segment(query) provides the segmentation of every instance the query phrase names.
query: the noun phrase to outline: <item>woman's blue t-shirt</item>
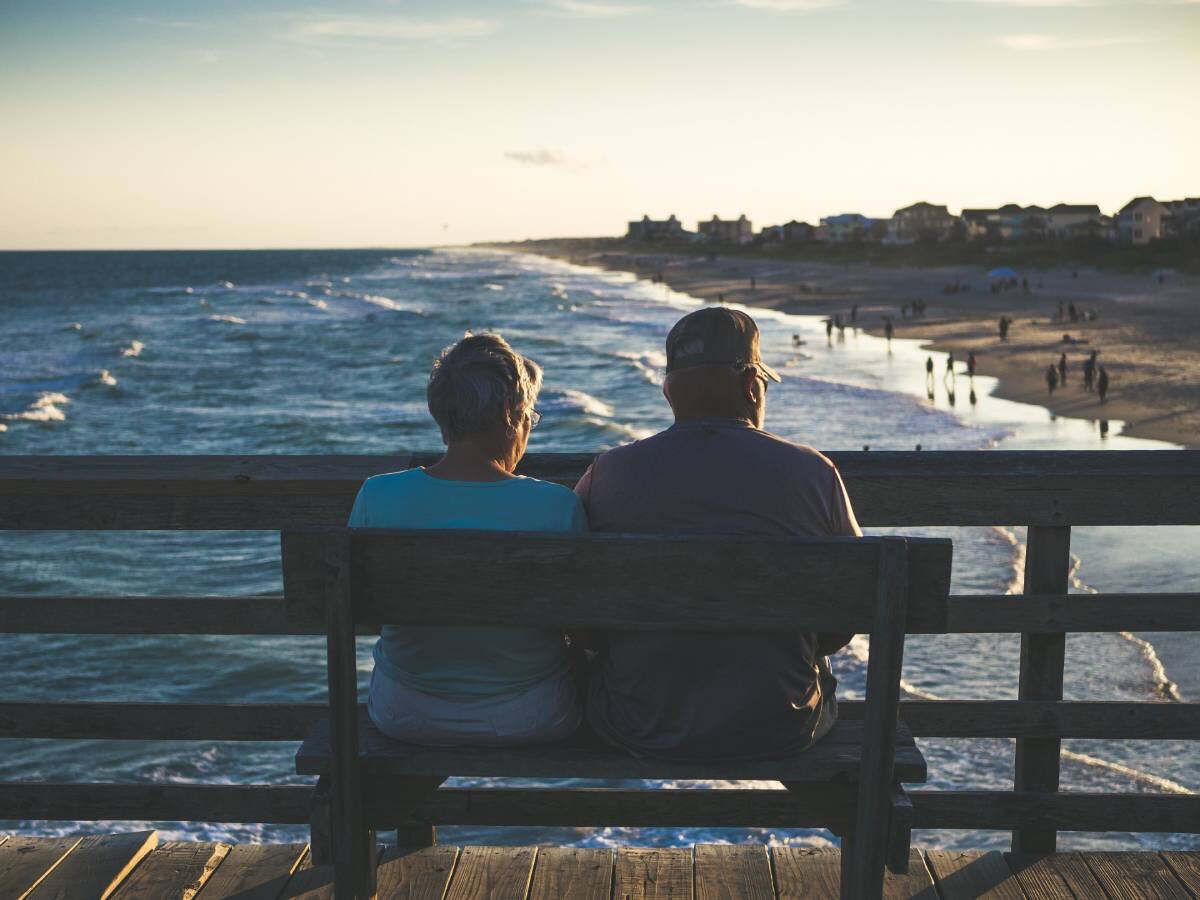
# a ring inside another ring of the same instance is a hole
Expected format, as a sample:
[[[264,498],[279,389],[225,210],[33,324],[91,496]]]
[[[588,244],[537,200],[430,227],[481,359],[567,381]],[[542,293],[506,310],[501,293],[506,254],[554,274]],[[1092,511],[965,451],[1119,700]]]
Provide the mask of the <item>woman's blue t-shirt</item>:
[[[457,628],[421,626],[384,626],[374,650],[375,666],[386,675],[408,687],[447,698],[477,698],[521,691],[559,674],[568,666],[562,634],[537,628]],[[353,527],[496,530],[555,532],[587,531],[586,517],[578,497],[565,487],[521,476],[494,482],[447,481],[430,476],[421,468],[369,478],[359,491],[348,524]]]

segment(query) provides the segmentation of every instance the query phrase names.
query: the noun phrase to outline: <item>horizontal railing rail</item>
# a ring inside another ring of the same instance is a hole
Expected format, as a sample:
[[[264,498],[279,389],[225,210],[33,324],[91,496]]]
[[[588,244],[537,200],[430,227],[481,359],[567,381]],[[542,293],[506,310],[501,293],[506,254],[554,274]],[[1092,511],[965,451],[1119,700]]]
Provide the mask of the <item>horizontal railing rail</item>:
[[[0,528],[36,530],[278,530],[295,526],[344,524],[359,484],[371,475],[432,463],[437,454],[413,453],[384,456],[0,456]],[[1200,451],[1044,451],[830,452],[845,480],[860,522],[866,526],[986,525],[1200,525]],[[522,461],[519,472],[572,486],[594,458],[593,454],[531,454]]]
[[[1030,525],[1024,595],[951,595],[947,621],[921,624],[914,633],[1021,633],[1022,656],[1019,700],[903,700],[900,714],[918,738],[1005,738],[1017,740],[1016,791],[912,790],[915,828],[1014,829],[1016,850],[1049,850],[1057,830],[1200,832],[1200,798],[1194,795],[1058,792],[1058,758],[1061,739],[1200,740],[1200,703],[1062,700],[1063,638],[1067,632],[1200,631],[1200,593],[1067,594],[1070,525],[1200,525],[1200,451],[1084,452],[831,452],[865,526]],[[376,456],[0,457],[0,530],[279,530],[300,526],[342,525],[363,478],[431,462],[436,454]],[[782,790],[651,791],[443,788],[408,813],[414,824],[710,825],[801,826],[798,811]],[[0,703],[0,738],[145,741],[299,741],[327,710],[325,703],[125,703],[28,700]],[[324,624],[289,621],[280,595],[133,597],[0,596],[0,633],[124,635],[324,635]],[[83,784],[13,782],[0,784],[0,818],[307,823],[312,789],[307,784]],[[571,486],[591,461],[592,454],[529,454],[521,472]],[[840,716],[861,718],[861,702],[841,701]]]

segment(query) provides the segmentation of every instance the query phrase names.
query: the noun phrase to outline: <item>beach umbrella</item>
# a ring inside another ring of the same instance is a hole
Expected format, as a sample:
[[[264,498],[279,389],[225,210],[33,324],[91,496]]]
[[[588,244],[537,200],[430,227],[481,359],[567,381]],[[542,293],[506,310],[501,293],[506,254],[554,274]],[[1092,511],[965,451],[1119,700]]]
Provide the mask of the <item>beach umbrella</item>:
[[[1000,267],[987,272],[987,277],[991,279],[1010,279],[1018,277],[1017,273],[1010,267]]]

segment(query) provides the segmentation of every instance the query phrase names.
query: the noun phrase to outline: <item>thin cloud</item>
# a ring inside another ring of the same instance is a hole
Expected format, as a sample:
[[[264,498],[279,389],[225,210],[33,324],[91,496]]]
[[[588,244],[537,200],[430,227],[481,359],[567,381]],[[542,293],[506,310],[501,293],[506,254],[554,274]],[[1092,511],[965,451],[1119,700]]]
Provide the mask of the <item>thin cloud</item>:
[[[583,18],[616,18],[642,14],[650,8],[644,5],[621,3],[597,2],[595,0],[546,0],[547,7],[553,12]]]
[[[562,152],[558,150],[543,147],[531,150],[517,150],[505,151],[503,155],[506,159],[520,164],[544,168],[552,168],[577,173],[587,170],[591,166],[581,161],[573,159]]]
[[[847,0],[732,0],[732,4],[746,8],[776,12],[812,12],[846,5]]]
[[[286,35],[292,39],[302,41],[338,40],[349,41],[453,41],[487,36],[497,31],[501,24],[494,20],[480,18],[454,17],[439,19],[417,19],[400,16],[329,15],[313,17],[294,23]]]
[[[1008,49],[1020,51],[1057,51],[1078,49],[1101,48],[1145,42],[1144,38],[1132,36],[1118,36],[1091,38],[1061,38],[1056,36],[1043,34],[1021,34],[1019,35],[1007,35],[996,38],[998,44]]]

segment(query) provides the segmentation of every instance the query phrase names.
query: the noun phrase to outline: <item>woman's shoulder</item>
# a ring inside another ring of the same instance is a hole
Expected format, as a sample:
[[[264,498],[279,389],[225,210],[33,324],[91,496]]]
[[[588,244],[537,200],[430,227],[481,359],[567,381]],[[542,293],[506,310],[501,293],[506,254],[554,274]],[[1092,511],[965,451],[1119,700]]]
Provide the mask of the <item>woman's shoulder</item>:
[[[423,482],[427,477],[422,469],[417,468],[406,470],[369,476],[363,483],[359,493],[376,493],[395,490]]]

